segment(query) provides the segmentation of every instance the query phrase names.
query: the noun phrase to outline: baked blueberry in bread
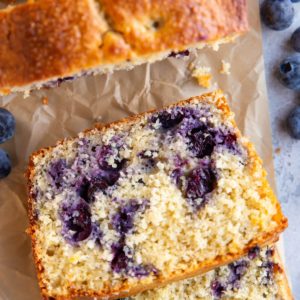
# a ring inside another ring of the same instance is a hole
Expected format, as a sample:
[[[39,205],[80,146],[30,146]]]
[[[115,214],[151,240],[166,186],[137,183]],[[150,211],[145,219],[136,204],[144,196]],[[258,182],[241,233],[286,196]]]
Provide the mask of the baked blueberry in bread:
[[[32,238],[34,254],[42,293],[46,296],[66,298],[76,295],[87,295],[113,299],[128,296],[175,281],[201,274],[220,265],[239,259],[255,246],[263,246],[277,240],[279,234],[288,224],[266,179],[266,173],[252,145],[239,132],[225,98],[221,91],[186,100],[160,110],[142,114],[79,134],[76,138],[67,139],[50,148],[43,149],[32,155],[28,171],[29,187],[30,227],[29,232]]]
[[[146,62],[153,62],[174,55],[178,52],[194,48],[201,48],[207,45],[216,46],[221,43],[229,41],[248,30],[246,0],[113,0],[39,0],[26,3],[0,10],[0,95],[15,91],[27,91],[44,86],[49,87],[56,86],[63,81],[87,74],[104,73],[119,69],[127,69]]]
[[[261,300],[265,299],[274,300],[288,300],[293,299],[284,269],[275,247],[272,246],[261,249],[258,247],[252,248],[245,257],[228,265],[217,268],[203,275],[198,276],[178,282],[173,283],[163,287],[147,291],[132,297],[126,298],[126,300],[203,300],[226,299]]]

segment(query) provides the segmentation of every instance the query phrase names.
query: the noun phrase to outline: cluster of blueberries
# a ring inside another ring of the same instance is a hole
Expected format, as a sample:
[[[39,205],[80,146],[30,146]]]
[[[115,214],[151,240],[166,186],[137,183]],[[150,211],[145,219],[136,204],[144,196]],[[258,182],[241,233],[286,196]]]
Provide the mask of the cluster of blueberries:
[[[295,11],[293,6],[293,2],[300,2],[300,0],[265,0],[261,6],[261,18],[265,25],[274,30],[280,31],[289,28],[294,21]],[[287,88],[298,91],[300,90],[300,54],[298,53],[290,56],[283,60],[279,66],[278,75],[280,80]],[[296,139],[300,139],[300,106],[294,108],[288,116],[287,123],[291,136]],[[290,42],[292,47],[296,52],[300,52],[300,26],[292,35]]]
[[[14,117],[10,112],[3,108],[0,108],[0,145],[8,140],[9,140],[14,136],[15,132],[15,126],[16,122]],[[4,178],[4,177],[8,176],[11,170],[11,161],[9,156],[7,152],[4,150],[0,148],[0,179]]]

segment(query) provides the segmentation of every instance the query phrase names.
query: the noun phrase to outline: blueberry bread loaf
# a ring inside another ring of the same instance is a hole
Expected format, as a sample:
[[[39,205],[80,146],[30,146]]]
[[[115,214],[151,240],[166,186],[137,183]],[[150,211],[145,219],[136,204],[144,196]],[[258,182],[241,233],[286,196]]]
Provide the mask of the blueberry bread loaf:
[[[246,257],[222,267],[213,270],[203,275],[198,276],[155,289],[146,291],[137,295],[125,299],[127,300],[215,300],[213,299],[261,300],[265,299],[272,300],[291,300],[293,299],[284,269],[275,247],[272,246],[261,249],[257,247],[251,249]]]
[[[66,297],[72,295],[90,295],[113,299],[130,295],[165,284],[203,273],[217,266],[228,263],[245,255],[250,248],[267,244],[276,240],[279,234],[287,225],[287,220],[282,214],[279,204],[269,186],[261,162],[250,143],[242,137],[234,122],[233,116],[222,93],[216,92],[180,102],[161,110],[146,113],[82,133],[78,137],[62,141],[54,147],[43,149],[32,155],[28,172],[30,195],[29,201],[31,226],[29,230],[32,237],[34,254],[38,270],[39,281],[44,295]]]
[[[215,45],[232,40],[237,36],[246,31],[248,26],[247,21],[246,0],[104,0],[38,0],[0,10],[0,93],[4,94],[13,91],[26,91],[43,86],[55,86],[64,80],[71,80],[76,76],[108,72],[118,69],[127,69],[142,63],[156,61],[190,48],[200,48],[206,45]]]

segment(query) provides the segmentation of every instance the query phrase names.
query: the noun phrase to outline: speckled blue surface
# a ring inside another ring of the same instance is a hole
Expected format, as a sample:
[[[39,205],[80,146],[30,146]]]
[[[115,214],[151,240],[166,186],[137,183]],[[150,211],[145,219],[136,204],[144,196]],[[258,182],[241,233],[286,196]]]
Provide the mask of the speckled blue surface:
[[[290,28],[280,32],[273,31],[267,28],[263,25],[264,52],[266,75],[271,117],[274,149],[274,159],[276,174],[277,190],[278,196],[281,201],[284,211],[289,220],[289,227],[284,234],[285,254],[287,267],[292,283],[295,299],[300,299],[300,257],[299,253],[300,247],[300,148],[300,141],[293,140],[289,135],[285,124],[286,118],[290,111],[298,105],[300,105],[300,92],[291,91],[287,89],[276,79],[275,72],[281,60],[294,52],[289,45],[289,40],[291,35],[296,28],[300,27],[300,4],[295,4],[296,12],[296,17],[293,24]]]

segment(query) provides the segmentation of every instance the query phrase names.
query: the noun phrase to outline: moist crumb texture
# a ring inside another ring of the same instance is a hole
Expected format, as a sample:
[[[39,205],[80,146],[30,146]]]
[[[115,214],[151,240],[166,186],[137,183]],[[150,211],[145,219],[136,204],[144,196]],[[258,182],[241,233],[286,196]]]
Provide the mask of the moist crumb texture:
[[[218,92],[181,102],[160,111],[145,114],[83,133],[76,138],[66,140],[49,149],[44,149],[32,156],[29,169],[31,233],[40,282],[44,294],[52,296],[64,296],[70,294],[83,294],[107,296],[117,295],[121,292],[128,293],[133,289],[144,288],[157,283],[166,283],[172,278],[177,279],[206,271],[220,263],[226,263],[245,254],[249,248],[276,238],[286,225],[286,220],[281,213],[278,203],[269,187],[260,161],[248,141],[241,136],[234,123],[232,114],[222,94]]]
[[[164,287],[147,291],[138,295],[125,299],[128,300],[192,300],[237,299],[261,300],[265,299],[274,300],[284,300],[283,296],[280,292],[281,287],[279,282],[283,281],[284,274],[279,263],[274,256],[274,247],[269,247],[261,249],[256,247],[249,251],[247,256],[226,266],[220,267],[203,275],[188,279],[175,283],[170,284]]]
[[[189,49],[202,48],[207,45],[216,49],[220,44],[231,41],[248,29],[246,0],[119,0],[39,0],[26,3],[0,10],[0,94],[6,94],[17,91],[23,92],[42,87],[54,87],[65,81],[89,74],[107,73],[120,69],[130,69],[139,64],[161,60],[176,53]]]

